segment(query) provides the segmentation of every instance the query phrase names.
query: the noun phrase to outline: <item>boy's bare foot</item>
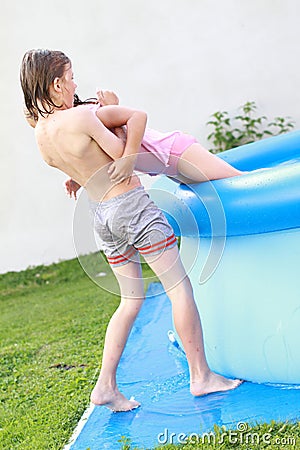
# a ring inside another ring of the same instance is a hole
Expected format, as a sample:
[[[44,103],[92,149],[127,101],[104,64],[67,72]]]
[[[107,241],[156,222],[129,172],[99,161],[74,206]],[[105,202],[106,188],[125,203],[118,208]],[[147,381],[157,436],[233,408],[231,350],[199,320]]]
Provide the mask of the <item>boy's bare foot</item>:
[[[104,406],[108,408],[114,412],[123,412],[132,410],[138,408],[141,404],[132,398],[129,400],[121,393],[117,390],[106,390],[101,391],[95,388],[91,394],[91,402],[98,406]]]
[[[205,395],[216,392],[220,392],[229,390],[233,390],[243,383],[243,380],[235,379],[229,379],[210,371],[206,377],[201,381],[199,380],[191,381],[190,390],[192,395],[196,396],[200,396]]]

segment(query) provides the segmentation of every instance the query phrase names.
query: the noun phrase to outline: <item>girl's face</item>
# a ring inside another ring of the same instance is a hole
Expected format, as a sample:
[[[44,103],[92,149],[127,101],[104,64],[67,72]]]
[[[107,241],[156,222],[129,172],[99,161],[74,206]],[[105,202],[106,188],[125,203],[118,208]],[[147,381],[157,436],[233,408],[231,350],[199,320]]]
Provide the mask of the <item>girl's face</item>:
[[[71,65],[70,67],[66,69],[62,78],[62,83],[61,81],[62,87],[63,101],[66,108],[69,108],[73,107],[74,96],[77,86],[75,82],[74,83],[74,78],[73,73]]]

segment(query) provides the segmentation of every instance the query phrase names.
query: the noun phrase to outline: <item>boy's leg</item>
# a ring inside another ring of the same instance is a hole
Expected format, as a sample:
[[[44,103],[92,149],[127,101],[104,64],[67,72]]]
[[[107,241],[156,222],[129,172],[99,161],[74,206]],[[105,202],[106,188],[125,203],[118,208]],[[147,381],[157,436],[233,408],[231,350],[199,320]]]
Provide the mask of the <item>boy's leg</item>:
[[[198,143],[194,143],[183,152],[178,162],[178,169],[179,175],[182,175],[185,179],[189,179],[193,182],[202,182],[206,181],[232,177],[245,173],[235,168],[220,158],[210,152]]]
[[[197,307],[195,303],[191,284],[183,266],[180,258],[177,246],[171,248],[158,255],[150,257],[144,257],[146,261],[160,279],[163,285],[165,290],[171,301],[175,327],[178,334],[182,342],[188,361],[190,373],[190,389],[192,394],[196,396],[203,395],[213,392],[222,391],[233,389],[238,386],[241,382],[240,380],[231,380],[216,374],[209,369],[205,355],[201,323]]]
[[[119,306],[113,315],[108,325],[106,333],[100,375],[91,395],[91,402],[97,405],[104,405],[115,411],[127,411],[138,407],[139,403],[133,400],[128,400],[118,389],[116,382],[116,373],[118,365],[132,327],[144,300],[144,288],[140,263],[134,262],[130,262],[126,264],[113,269],[120,286],[121,296],[121,301]]]

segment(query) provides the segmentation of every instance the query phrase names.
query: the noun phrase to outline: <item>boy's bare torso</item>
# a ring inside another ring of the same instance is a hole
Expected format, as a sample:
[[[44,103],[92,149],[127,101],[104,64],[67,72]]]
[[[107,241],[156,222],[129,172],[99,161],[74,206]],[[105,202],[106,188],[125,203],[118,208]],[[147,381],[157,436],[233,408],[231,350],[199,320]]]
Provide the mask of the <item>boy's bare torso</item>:
[[[35,128],[35,135],[38,146],[43,158],[47,164],[57,168],[65,173],[86,189],[90,198],[97,201],[103,201],[130,190],[140,184],[139,180],[137,176],[133,176],[130,181],[126,180],[118,184],[113,184],[110,180],[109,175],[107,171],[112,160],[92,138],[85,131],[82,120],[83,106],[59,111],[58,109],[52,114],[45,118],[40,117]]]

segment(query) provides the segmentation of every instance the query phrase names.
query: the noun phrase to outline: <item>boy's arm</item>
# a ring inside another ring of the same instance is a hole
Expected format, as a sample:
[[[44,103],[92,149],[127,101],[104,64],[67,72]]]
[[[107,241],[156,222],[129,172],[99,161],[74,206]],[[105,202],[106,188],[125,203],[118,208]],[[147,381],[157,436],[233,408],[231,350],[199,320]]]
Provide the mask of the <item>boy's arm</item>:
[[[143,138],[147,120],[147,115],[143,111],[116,105],[110,105],[98,109],[96,113],[97,116],[105,127],[109,128],[113,128],[126,125],[127,131],[127,138],[123,154],[125,156],[137,153],[141,144]]]
[[[101,106],[115,105],[119,105],[119,99],[116,93],[112,91],[98,89],[96,93],[97,94],[97,98],[100,105]],[[123,142],[126,142],[126,130],[124,126],[119,126],[121,127],[114,127],[112,131],[119,138],[123,140]]]
[[[145,112],[119,106],[106,106],[98,109],[96,114],[88,108],[74,108],[75,115],[74,116],[74,126],[77,131],[86,134],[98,144],[105,153],[111,157],[114,161],[111,165],[111,181],[118,183],[130,178],[133,172],[136,156],[139,150],[143,138],[147,117]],[[124,148],[124,142],[112,133],[109,128],[123,125],[127,124],[127,140]]]
[[[119,105],[119,99],[117,95],[112,91],[103,90],[97,89],[97,98],[100,106],[115,105]],[[72,195],[76,201],[77,198],[77,192],[81,187],[78,183],[71,179],[65,180],[65,188],[67,193],[71,199]],[[126,133],[123,127],[114,127],[113,132],[119,139],[121,139],[124,144],[126,142]],[[117,154],[112,154],[109,156],[114,156],[115,159]],[[122,151],[118,157],[122,154],[124,149],[124,145]],[[24,109],[25,117],[26,113]]]
[[[80,111],[78,107],[73,109],[76,110],[76,114],[74,117],[74,125],[79,132],[86,134],[89,138],[94,140],[105,153],[113,160],[120,158],[123,154],[125,145],[124,142],[111,132],[98,118],[95,112],[92,111],[88,108],[81,108]]]
[[[120,127],[126,124],[127,136],[124,150],[122,155],[115,159],[109,170],[111,181],[118,183],[130,178],[133,172],[137,154],[139,150],[143,138],[147,120],[147,116],[145,112],[142,111],[115,105],[116,106],[107,106],[97,109],[97,116],[105,127],[110,128]]]

